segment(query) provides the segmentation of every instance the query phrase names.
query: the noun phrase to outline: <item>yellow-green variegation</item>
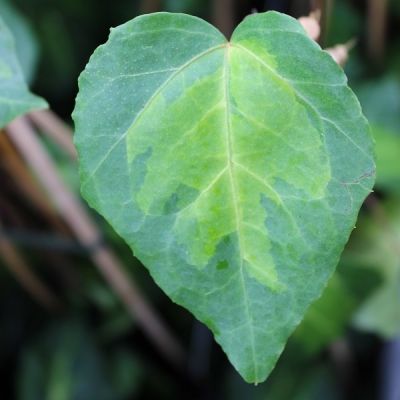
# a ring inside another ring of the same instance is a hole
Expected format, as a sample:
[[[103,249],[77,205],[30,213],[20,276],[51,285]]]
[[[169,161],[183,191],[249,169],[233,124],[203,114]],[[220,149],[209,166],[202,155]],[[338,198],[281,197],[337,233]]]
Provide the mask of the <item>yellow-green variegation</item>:
[[[344,73],[325,52],[309,39],[297,21],[278,12],[251,15],[237,27],[230,41],[208,23],[188,15],[161,13],[139,17],[113,30],[107,43],[96,50],[79,80],[80,89],[74,113],[83,194],[91,206],[103,215],[126,241],[160,286],[172,300],[188,309],[211,329],[232,363],[247,382],[262,382],[271,371],[287,340],[310,304],[320,295],[333,271],[354,224],[361,204],[373,185],[374,169],[371,137],[357,99],[348,87]]]

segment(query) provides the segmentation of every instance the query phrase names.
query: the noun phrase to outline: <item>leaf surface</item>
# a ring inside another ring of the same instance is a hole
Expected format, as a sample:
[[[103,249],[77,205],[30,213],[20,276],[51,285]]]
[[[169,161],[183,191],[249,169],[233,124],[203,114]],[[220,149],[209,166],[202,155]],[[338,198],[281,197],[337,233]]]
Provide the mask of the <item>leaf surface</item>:
[[[79,81],[80,90],[73,116],[76,124],[75,142],[79,151],[82,192],[89,203],[105,217],[125,240],[171,299],[187,308],[210,328],[235,367],[248,382],[262,382],[272,369],[288,337],[300,321],[310,303],[320,295],[334,269],[355,222],[358,210],[374,181],[374,165],[371,140],[366,121],[342,71],[325,52],[309,39],[297,21],[279,13],[269,12],[248,17],[237,27],[229,43],[214,27],[203,21],[187,15],[162,13],[139,17],[113,30],[107,43],[96,50]]]
[[[30,93],[24,80],[23,74],[16,55],[13,37],[1,18],[0,19],[0,128],[1,128],[18,116],[30,111],[47,107],[46,101]]]

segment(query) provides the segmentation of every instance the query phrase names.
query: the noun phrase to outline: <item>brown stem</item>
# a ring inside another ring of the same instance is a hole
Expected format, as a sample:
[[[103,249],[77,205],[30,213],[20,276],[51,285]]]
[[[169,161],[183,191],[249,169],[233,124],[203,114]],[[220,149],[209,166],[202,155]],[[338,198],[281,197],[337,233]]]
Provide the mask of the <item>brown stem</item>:
[[[325,44],[327,34],[329,30],[329,26],[332,13],[334,5],[334,0],[311,0],[311,8],[312,12],[318,12],[320,15],[320,25],[321,31],[319,41],[321,44]]]
[[[234,0],[213,0],[213,8],[212,12],[214,25],[229,39],[233,31],[234,27],[235,12],[234,7],[235,3]]]
[[[119,296],[138,324],[152,341],[170,362],[177,366],[182,364],[184,353],[179,344],[162,322],[160,318],[144,298],[140,291],[126,273],[117,258],[109,248],[104,245],[99,247],[100,232],[79,200],[67,187],[60,178],[52,161],[38,139],[34,131],[26,118],[20,117],[9,124],[6,130],[12,140],[45,189],[60,213],[83,245],[92,249],[91,257],[95,264],[112,287]]]
[[[132,314],[138,314],[147,316],[143,323],[146,324],[148,330],[152,331],[154,336],[158,332],[164,330],[154,313],[149,307],[140,294],[138,295],[138,289],[132,291],[130,287],[131,283],[126,278],[123,272],[123,267],[113,253],[108,249],[104,247],[93,252],[92,257],[99,268],[113,287],[116,292],[119,293],[125,304]],[[38,127],[46,131],[53,140],[61,147],[67,150],[72,147],[74,150],[73,154],[77,155],[72,140],[72,132],[56,114],[46,111],[30,113],[30,117]],[[96,227],[96,232],[86,232],[83,241],[84,244],[91,245],[100,237],[100,233]],[[169,346],[169,341],[162,337],[158,339],[163,341],[163,348]],[[184,352],[180,349],[176,349],[176,354]],[[85,232],[85,226],[79,232]],[[114,266],[119,266],[119,268],[114,268]],[[77,220],[72,223],[76,224]],[[62,140],[57,139],[62,137]],[[177,348],[177,345],[172,346]],[[68,151],[71,155],[72,152]]]
[[[25,198],[27,198],[47,220],[51,225],[64,234],[69,234],[65,226],[53,209],[47,198],[34,181],[30,173],[6,135],[0,135],[0,146],[1,162],[8,175],[12,176],[15,183]]]
[[[72,131],[68,125],[58,117],[55,113],[50,110],[42,110],[38,111],[30,112],[29,117],[40,131],[41,131],[48,136],[55,142],[59,145],[62,150],[73,160],[77,160],[77,155],[75,147],[72,140]]]
[[[387,17],[387,0],[368,0],[368,50],[371,57],[376,63],[381,63],[383,59],[385,51],[386,21]]]
[[[161,0],[142,0],[140,6],[140,10],[141,14],[144,14],[157,12],[161,10],[162,8],[162,4]]]
[[[350,50],[355,46],[356,42],[354,39],[353,39],[348,42],[344,44],[339,44],[333,47],[325,49],[325,51],[329,53],[333,59],[338,65],[343,66],[347,63],[349,55]]]

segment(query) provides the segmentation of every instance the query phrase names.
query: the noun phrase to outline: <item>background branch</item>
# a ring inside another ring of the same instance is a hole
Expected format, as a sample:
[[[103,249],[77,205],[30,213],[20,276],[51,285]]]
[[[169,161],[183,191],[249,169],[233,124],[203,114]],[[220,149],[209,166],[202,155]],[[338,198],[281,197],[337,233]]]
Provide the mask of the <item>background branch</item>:
[[[100,231],[93,222],[83,206],[80,202],[61,180],[52,161],[38,139],[35,132],[25,117],[20,117],[7,126],[6,130],[9,136],[26,161],[64,219],[81,243],[91,250],[91,257],[95,264],[125,305],[131,314],[148,337],[168,360],[176,366],[182,365],[184,352],[178,342],[164,325],[154,309],[148,304],[139,290],[124,270],[118,259],[106,245],[99,245],[101,236]]]

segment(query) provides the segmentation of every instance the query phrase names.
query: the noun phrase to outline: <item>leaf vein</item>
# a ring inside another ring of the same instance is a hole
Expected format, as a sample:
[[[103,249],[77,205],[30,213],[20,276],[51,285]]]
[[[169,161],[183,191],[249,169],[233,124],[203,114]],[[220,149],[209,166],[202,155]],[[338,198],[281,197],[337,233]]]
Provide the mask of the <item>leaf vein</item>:
[[[235,162],[235,165],[240,168],[249,175],[265,186],[265,187],[275,195],[280,205],[286,213],[290,219],[293,225],[296,229],[299,235],[303,240],[304,244],[309,247],[308,243],[304,237],[303,233],[299,225],[294,217],[292,213],[287,207],[281,195],[267,182],[252,171],[246,167],[239,163]]]
[[[238,243],[240,260],[240,264],[239,268],[240,272],[240,278],[245,304],[245,308],[249,323],[249,328],[252,356],[254,368],[255,382],[258,382],[258,367],[256,362],[255,349],[255,339],[253,326],[254,324],[253,318],[250,311],[248,296],[243,270],[243,251],[241,242],[240,213],[239,204],[236,193],[237,189],[235,182],[234,172],[233,149],[232,132],[230,116],[230,108],[229,85],[230,76],[229,71],[229,61],[230,43],[226,47],[226,53],[224,63],[224,79],[225,83],[224,86],[226,105],[226,142],[228,166],[231,187],[235,213],[236,227],[238,239]]]
[[[320,110],[319,110],[313,105],[302,95],[298,91],[295,86],[290,85],[291,81],[281,75],[263,60],[250,50],[243,46],[236,43],[234,46],[246,52],[250,55],[274,75],[284,82],[290,86],[288,87],[293,88],[296,95],[300,98],[313,109],[316,114],[321,118],[321,120],[325,121],[334,126],[337,130],[339,132],[344,136],[365,156],[370,160],[373,161],[370,155],[368,155],[364,149],[363,149],[347,134],[333,121],[322,114]]]
[[[148,108],[149,108],[154,101],[162,92],[173,80],[177,76],[195,62],[201,58],[219,49],[223,48],[226,44],[212,47],[201,53],[197,55],[188,61],[184,64],[166,79],[148,100],[141,110],[138,113],[128,128],[120,137],[109,149],[102,158],[94,169],[91,175],[81,184],[83,189],[87,184],[96,174],[99,169],[104,163],[115,148],[123,141],[130,131],[140,119]]]

